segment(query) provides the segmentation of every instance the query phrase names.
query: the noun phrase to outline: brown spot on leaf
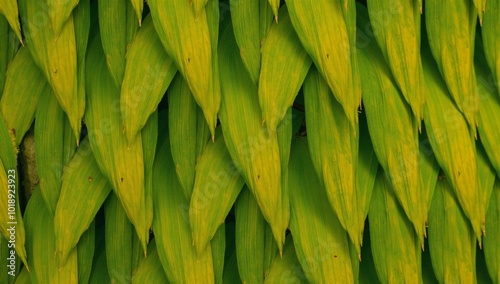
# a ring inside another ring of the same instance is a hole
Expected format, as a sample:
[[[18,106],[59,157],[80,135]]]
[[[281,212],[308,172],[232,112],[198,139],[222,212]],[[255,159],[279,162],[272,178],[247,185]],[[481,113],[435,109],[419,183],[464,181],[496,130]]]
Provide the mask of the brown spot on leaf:
[[[94,181],[93,180],[92,176],[88,176],[88,181],[90,182]]]

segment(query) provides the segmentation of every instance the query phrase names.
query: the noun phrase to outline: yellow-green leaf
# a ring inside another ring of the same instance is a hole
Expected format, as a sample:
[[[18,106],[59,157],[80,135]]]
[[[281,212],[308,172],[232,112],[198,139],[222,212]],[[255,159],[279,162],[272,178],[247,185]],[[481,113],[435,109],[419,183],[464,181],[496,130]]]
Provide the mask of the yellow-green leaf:
[[[433,269],[437,278],[440,283],[475,283],[476,238],[474,232],[455,195],[451,184],[447,178],[443,177],[438,180],[429,214],[429,225],[428,229],[429,233],[429,248]]]
[[[280,10],[280,21],[272,26],[264,40],[262,46],[262,63],[258,87],[259,101],[263,116],[263,120],[271,131],[275,130],[277,126],[285,116],[287,110],[292,105],[294,100],[297,95],[311,65],[312,61],[302,45],[291,23],[286,6],[283,6]]]
[[[421,282],[421,249],[420,236],[417,235],[403,209],[400,205],[382,168],[380,168],[376,179],[369,211],[368,216],[370,227],[370,235],[371,251],[373,255],[373,259],[378,277],[381,283],[408,283]]]
[[[206,120],[212,135],[214,134],[217,119],[218,107],[216,97],[217,92],[214,91],[212,87],[214,74],[212,62],[213,58],[210,33],[207,18],[207,13],[203,10],[197,17],[188,1],[170,1],[150,0],[148,3],[150,8],[154,24],[164,48],[169,56],[173,59],[177,67],[189,85],[195,99],[202,109]]]
[[[342,227],[330,205],[325,190],[316,174],[310,156],[306,139],[301,139],[293,141],[289,166],[289,180],[291,216],[290,221],[290,229],[293,236],[297,257],[308,281],[315,283],[324,283],[336,278],[350,284],[354,282],[352,265],[350,257],[348,237],[347,233]]]
[[[34,119],[39,98],[51,91],[43,74],[38,68],[34,62],[27,48],[21,48],[11,62],[7,71],[5,86],[0,104],[1,111],[9,129],[14,129],[16,141],[16,145],[20,145],[22,139],[30,127]]]
[[[222,99],[220,118],[224,138],[231,157],[240,171],[253,195],[258,203],[264,217],[272,227],[275,238],[280,247],[284,241],[279,222],[280,216],[278,210],[281,197],[281,175],[280,156],[277,135],[268,131],[267,127],[262,125],[262,118],[257,95],[257,87],[252,82],[241,61],[236,43],[232,33],[232,29],[228,26],[223,32],[220,40],[219,53]]]
[[[361,98],[361,90],[354,60],[355,46],[351,41],[349,31],[354,28],[355,23],[344,19],[343,4],[341,0],[286,0],[291,20],[301,42],[320,72],[327,82],[335,97],[342,106],[350,122],[353,126],[358,122],[357,111]],[[350,9],[355,9],[353,4]]]
[[[177,72],[174,62],[170,58],[163,49],[161,42],[155,30],[151,16],[147,16],[133,41],[131,43],[126,56],[126,61],[125,72],[121,88],[120,107],[124,117],[124,126],[128,141],[132,142],[135,138],[139,130],[143,127],[151,113],[156,109],[169,85]]]

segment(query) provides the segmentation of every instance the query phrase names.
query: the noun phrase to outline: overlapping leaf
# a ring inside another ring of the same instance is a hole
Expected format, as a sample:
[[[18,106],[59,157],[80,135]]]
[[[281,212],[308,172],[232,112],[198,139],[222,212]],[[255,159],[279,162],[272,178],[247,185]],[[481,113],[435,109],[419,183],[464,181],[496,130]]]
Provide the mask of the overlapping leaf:
[[[27,205],[25,214],[26,224],[26,249],[29,256],[30,254],[29,262],[31,281],[35,283],[78,283],[78,278],[77,250],[72,250],[64,264],[60,266],[58,259],[54,257],[56,239],[54,231],[54,221],[43,199],[39,188],[36,188]]]
[[[10,226],[9,222],[15,222],[16,244],[15,248],[19,257],[25,265],[29,267],[27,261],[27,256],[25,247],[26,235],[20,205],[20,181],[21,181],[17,167],[17,156],[18,150],[15,145],[15,141],[6,124],[0,110],[0,146],[0,160],[4,169],[3,173],[0,174],[4,177],[2,183],[7,193],[0,197],[0,209],[4,212],[13,212],[8,210],[8,179],[14,180],[15,210],[15,214],[6,214],[0,215],[0,231],[5,237],[10,239],[10,234],[7,230]]]
[[[62,185],[60,194],[54,216],[54,228],[56,240],[56,252],[64,263],[70,252],[78,242],[85,230],[91,225],[92,221],[111,190],[106,178],[100,171],[90,147],[88,139],[82,141],[74,156],[68,164],[62,178]]]
[[[136,18],[138,21],[139,26],[141,26],[142,22],[142,17],[144,6],[144,2],[146,1],[140,0],[130,0],[134,10],[136,14]]]
[[[254,84],[258,85],[261,60],[261,44],[265,37],[265,35],[271,26],[272,19],[271,8],[266,0],[231,0],[230,2],[231,20],[234,31],[234,35],[240,51],[240,55],[245,67],[249,74]]]
[[[79,117],[83,117],[85,109],[85,69],[86,63],[85,59],[89,40],[91,23],[91,11],[90,0],[79,0],[78,4],[75,8],[73,12],[77,58],[78,72],[77,87],[78,107],[79,105],[78,113]]]
[[[220,119],[225,142],[231,157],[237,166],[258,203],[264,217],[272,227],[275,238],[280,247],[283,243],[282,233],[278,222],[279,216],[278,208],[281,196],[281,177],[280,156],[277,135],[268,131],[262,124],[262,116],[258,102],[257,93],[257,88],[252,82],[246,71],[238,54],[238,48],[232,34],[232,29],[228,26],[221,36],[219,52],[222,99]]]
[[[10,64],[7,72],[5,86],[0,104],[0,108],[4,119],[9,129],[14,129],[16,141],[16,145],[20,145],[22,139],[30,127],[33,121],[38,102],[40,96],[45,95],[51,90],[43,74],[38,68],[34,62],[27,48],[21,48],[16,55]]]
[[[141,210],[145,205],[145,189],[144,156],[142,144],[142,139],[137,138],[132,143],[128,142],[121,128],[120,111],[116,106],[119,100],[119,91],[115,86],[107,69],[104,55],[100,43],[100,37],[96,36],[91,43],[87,58],[86,78],[87,106],[85,117],[89,135],[89,141],[97,163],[101,171],[105,175],[121,203],[130,220],[135,227],[142,245],[145,251],[149,235],[149,225],[146,221],[146,210]],[[109,109],[114,104],[115,108]]]
[[[433,95],[428,98],[424,112],[424,120],[426,124],[426,131],[438,162],[451,184],[465,214],[469,218],[476,233],[478,240],[480,240],[484,218],[484,208],[481,213],[480,201],[478,196],[477,181],[475,143],[473,135],[467,126],[467,121],[453,102],[444,82],[440,75],[436,65],[432,62],[432,58],[427,54],[423,59],[424,71],[426,83],[426,87]]]
[[[212,52],[210,35],[206,12],[202,11],[197,17],[188,1],[166,1],[152,0],[148,2],[155,27],[162,43],[167,53],[174,61],[179,70],[186,80],[198,104],[202,109],[212,134],[214,134],[219,106],[217,103],[217,93],[213,91],[212,86],[214,73],[212,63]]]
[[[297,257],[308,281],[322,283],[337,279],[341,279],[349,283],[353,282],[353,271],[349,251],[348,237],[328,202],[325,190],[315,173],[308,149],[307,143],[304,139],[293,141],[289,169],[289,182],[291,209],[290,229],[293,236]]]
[[[359,132],[359,149],[356,173],[356,197],[358,201],[358,215],[357,224],[360,232],[363,234],[366,220],[370,205],[371,199],[379,165],[369,133],[365,115],[360,117]]]
[[[436,277],[440,283],[470,283],[475,281],[476,238],[474,232],[455,195],[451,184],[447,178],[440,178],[438,181],[429,213],[429,249],[434,270]]]
[[[133,271],[138,263],[140,255],[142,255],[139,240],[132,225],[127,217],[126,213],[116,195],[112,193],[108,195],[104,204],[105,226],[105,238],[106,260],[109,275],[112,283],[130,283]]]
[[[36,64],[43,72],[49,83],[52,87],[61,106],[68,116],[76,138],[80,136],[81,124],[81,109],[77,89],[77,56],[74,23],[73,17],[71,14],[62,27],[61,32],[57,35],[50,27],[50,21],[40,21],[38,18],[40,11],[40,4],[43,10],[43,3],[35,0],[19,0],[20,15],[23,22],[23,28],[26,39],[26,43]]]
[[[170,144],[172,155],[176,168],[176,173],[182,186],[184,194],[189,201],[193,190],[195,175],[195,164],[199,155],[209,140],[210,134],[208,127],[205,123],[202,110],[198,106],[186,82],[180,74],[176,75],[169,89],[168,95],[169,111],[168,125]]]
[[[213,237],[221,223],[223,223],[234,203],[244,184],[244,181],[233,162],[225,144],[224,137],[220,134],[220,126],[217,131],[214,143],[209,143],[199,158],[196,167],[196,174],[194,182],[194,186],[189,208],[189,218],[194,244],[198,253],[202,252],[209,241]]]
[[[98,1],[99,25],[103,49],[106,56],[106,61],[111,75],[116,85],[120,90],[125,71],[125,56],[128,45],[134,37],[138,28],[136,15],[133,9],[132,4],[129,0],[109,0],[105,1]]]
[[[288,185],[288,178],[290,153],[293,134],[293,126],[292,109],[290,106],[284,118],[278,126],[277,130],[276,130],[280,155],[281,173],[281,197],[278,204],[278,213],[277,226],[282,234],[281,239],[285,241],[285,233],[289,227],[290,215],[290,193]],[[271,258],[269,253],[274,254],[274,252],[270,249],[266,248],[266,251],[270,265]],[[282,254],[282,244],[278,244],[277,248]],[[266,234],[269,230],[269,227],[266,227]],[[266,241],[266,244],[273,243],[270,241]]]
[[[377,158],[394,188],[395,195],[413,224],[422,244],[425,231],[425,224],[426,214],[424,209],[425,201],[419,186],[418,153],[418,126],[417,119],[412,115],[410,107],[406,103],[395,83],[381,52],[373,40],[364,48],[360,49],[359,60],[363,91],[363,99],[370,135]],[[358,26],[363,27],[369,25],[365,10],[359,9]]]
[[[54,93],[48,84],[43,91],[37,108],[36,117],[34,138],[36,142],[35,147],[38,175],[40,179],[39,187],[48,209],[53,216],[60,193],[61,187],[61,177],[63,173],[63,168],[70,159],[76,148],[76,140],[72,131],[68,118],[60,106]]]
[[[243,283],[262,283],[264,279],[264,264],[265,238],[265,233],[266,223],[264,218],[255,199],[248,188],[246,186],[242,191],[237,200],[235,206],[236,227],[235,228],[236,255],[239,274]]]
[[[53,30],[55,35],[58,35],[61,31],[64,24],[67,21],[76,5],[79,3],[79,0],[67,0],[63,1],[57,0],[46,0],[46,4],[48,8],[48,13],[51,23],[51,27]]]
[[[125,72],[121,88],[120,107],[123,113],[124,119],[123,123],[128,141],[132,142],[136,136],[139,130],[143,127],[151,113],[157,108],[160,101],[177,71],[175,65],[165,52],[163,48],[159,37],[155,30],[151,17],[147,16],[127,52],[126,59]]]
[[[280,19],[279,23],[273,24],[263,42],[262,49],[262,63],[258,86],[259,102],[263,115],[263,119],[270,131],[274,131],[279,123],[285,116],[287,110],[292,104],[300,89],[310,67],[313,62],[303,47],[291,23],[286,6],[283,6],[280,10]]]
[[[357,109],[360,103],[361,95],[361,88],[354,60],[355,46],[351,39],[353,28],[355,31],[355,23],[348,17],[344,18],[343,1],[339,0],[288,0],[287,4],[291,20],[301,42],[320,72],[326,80],[336,99],[342,106],[349,120],[353,126],[357,121]],[[349,9],[354,9],[351,13],[355,13],[355,8],[354,1],[350,1]]]
[[[6,0],[0,2],[0,15],[4,15],[9,24],[14,31],[18,39],[22,41],[21,30],[19,18],[19,11],[18,4],[16,0]]]
[[[374,188],[370,208],[368,215],[370,227],[370,235],[371,249],[376,270],[379,278],[382,283],[408,283],[421,281],[421,249],[420,237],[415,233],[403,209],[400,205],[382,168],[379,169]]]
[[[162,142],[157,151],[155,162],[153,169],[153,180],[156,185],[153,192],[154,200],[153,206],[154,210],[153,228],[159,257],[166,275],[169,281],[175,283],[214,283],[214,272],[211,245],[207,245],[206,249],[201,254],[197,254],[195,247],[192,244],[192,239],[188,220],[180,208],[183,204],[189,204],[184,195],[180,184],[175,173],[175,167],[172,159],[168,140]]]
[[[436,59],[438,67],[453,100],[465,117],[472,132],[475,134],[477,122],[478,104],[478,96],[473,62],[474,50],[474,40],[476,28],[477,16],[477,11],[472,1],[436,0],[428,0],[425,5],[426,25],[428,40],[433,57]]]
[[[403,1],[369,0],[367,3],[370,18],[373,23],[374,35],[381,50],[391,70],[395,80],[405,99],[411,107],[414,115],[419,121],[423,119],[423,106],[425,99],[425,89],[422,66],[420,56],[420,16],[419,7],[414,4],[418,1]]]
[[[328,199],[342,226],[349,234],[351,240],[358,248],[358,254],[360,254],[361,238],[362,233],[357,225],[352,225],[358,222],[361,205],[357,197],[356,184],[359,139],[358,128],[353,129],[340,104],[334,99],[325,80],[315,68],[311,68],[304,84],[305,109],[307,116],[308,146],[316,173],[326,191]]]

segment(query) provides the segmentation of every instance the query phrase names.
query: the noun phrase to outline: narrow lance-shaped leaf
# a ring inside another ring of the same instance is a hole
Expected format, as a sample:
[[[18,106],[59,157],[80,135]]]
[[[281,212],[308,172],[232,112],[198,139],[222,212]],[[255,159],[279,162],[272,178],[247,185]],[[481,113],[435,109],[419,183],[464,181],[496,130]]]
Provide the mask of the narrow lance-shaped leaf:
[[[371,250],[377,274],[381,283],[408,283],[421,281],[421,246],[419,237],[412,228],[410,221],[407,217],[403,209],[400,205],[382,168],[379,168],[368,215],[370,227],[370,236]],[[399,258],[395,258],[396,254]]]
[[[180,74],[177,74],[168,90],[169,116],[168,120],[169,126],[168,126],[172,157],[176,166],[176,173],[182,186],[184,194],[189,201],[193,190],[195,175],[195,166],[200,150],[204,148],[209,139],[209,134],[208,127],[204,121],[198,119],[199,116],[203,117],[203,112],[196,103],[187,83]],[[198,121],[201,121],[200,125],[198,125]]]
[[[156,32],[150,15],[145,18],[142,26],[127,51],[126,60],[125,72],[121,89],[120,106],[123,115],[125,132],[129,143],[134,140],[139,130],[143,127],[151,113],[156,109],[167,89],[177,71],[174,63],[166,53]]]
[[[18,39],[22,42],[21,29],[19,19],[19,11],[18,4],[16,0],[5,0],[0,2],[0,15],[4,15],[9,24],[14,31]]]
[[[220,108],[221,100],[220,76],[218,55],[218,51],[219,33],[221,20],[220,16],[219,1],[217,0],[208,0],[206,7],[207,20],[211,43],[213,76],[211,84],[212,100],[212,108],[218,113]],[[208,128],[212,136],[212,142],[214,139],[214,134],[215,130],[212,129],[210,123]],[[198,117],[198,128],[202,123]]]
[[[145,225],[147,228],[151,228],[153,220],[153,169],[154,161],[156,154],[156,149],[158,142],[158,120],[159,118],[158,111],[155,111],[149,118],[144,128],[142,129],[141,134],[143,149],[144,161],[145,183],[145,198],[144,207],[140,210],[146,213],[144,215],[145,219]]]
[[[265,13],[265,9],[271,9],[267,0],[231,0],[230,5],[231,19],[235,38],[239,48],[241,58],[248,73],[254,84],[258,85],[261,60],[261,40],[265,39],[261,35],[261,25],[266,26],[267,22],[261,22],[262,17],[261,13]]]
[[[354,28],[347,25],[354,25],[354,22],[346,21],[345,22],[341,0],[320,1],[312,0],[287,0],[287,5],[292,23],[305,49],[309,54],[320,72],[327,82],[335,97],[342,106],[347,116],[353,127],[358,122],[357,113],[357,109],[360,103],[361,97],[361,88],[356,82],[360,83],[356,78],[357,75],[352,60],[355,57],[350,54],[355,53],[355,46],[351,44],[349,30]]]
[[[104,204],[105,226],[105,243],[107,268],[112,283],[129,283],[131,280],[133,270],[135,267],[133,260],[141,253],[140,250],[134,249],[134,243],[138,242],[138,238],[134,230],[133,226],[130,222],[119,200],[115,194],[111,192],[108,196]]]
[[[494,187],[496,176],[495,170],[493,168],[487,157],[482,143],[478,142],[476,144],[476,162],[477,166],[478,190],[478,197],[480,205],[481,211],[487,212],[488,206],[492,192]]]
[[[153,227],[159,257],[168,280],[172,283],[214,283],[214,272],[211,245],[207,245],[206,249],[201,254],[197,254],[195,247],[192,244],[192,239],[188,220],[183,209],[182,204],[189,204],[182,191],[182,188],[175,173],[175,167],[172,158],[168,139],[160,144],[157,150],[153,171],[153,180],[155,184],[153,195],[154,196],[153,203],[154,212]]]
[[[29,255],[30,274],[32,283],[74,283],[78,282],[78,278],[77,249],[72,250],[64,264],[60,265],[57,256],[54,260],[55,244],[56,242],[54,230],[54,221],[43,199],[39,188],[36,188],[27,205],[24,217],[26,220],[26,248]]]
[[[449,0],[428,0],[425,5],[426,25],[428,40],[432,54],[436,61],[441,74],[453,100],[465,117],[472,133],[476,134],[478,106],[478,95],[473,63],[474,49],[474,40],[476,28],[477,16],[477,11],[472,1],[460,0],[461,1]]]
[[[359,48],[359,56],[360,72],[363,90],[363,102],[366,113],[369,131],[374,150],[380,164],[389,178],[397,198],[413,225],[419,237],[422,245],[424,241],[426,213],[425,209],[425,199],[419,186],[418,147],[418,123],[396,85],[389,69],[380,50],[373,40],[363,48]],[[369,25],[366,9],[358,4],[358,27],[362,28]]]
[[[454,190],[456,196],[465,214],[469,219],[479,241],[484,228],[483,227],[485,210],[481,207],[481,203],[478,196],[475,142],[473,135],[467,125],[467,121],[455,105],[437,68],[428,53],[423,57],[424,71],[427,89],[434,95],[428,97],[424,111],[424,118],[427,134],[439,164],[443,170]]]
[[[258,203],[264,217],[271,226],[277,243],[281,247],[284,241],[281,228],[278,224],[279,217],[278,206],[281,196],[281,175],[280,156],[277,135],[268,131],[266,127],[262,125],[262,116],[258,102],[257,93],[257,88],[252,82],[245,69],[239,56],[238,48],[232,34],[232,30],[229,25],[223,32],[221,37],[219,51],[222,99],[220,119],[226,145],[233,160],[237,166]]]
[[[356,174],[356,196],[358,199],[359,210],[357,223],[360,231],[363,234],[365,226],[365,222],[370,206],[370,204],[379,166],[379,164],[370,137],[366,119],[366,115],[360,116],[359,131],[359,149]],[[363,235],[361,240],[363,244]]]
[[[348,232],[351,240],[358,249],[358,255],[360,254],[361,238],[362,233],[356,224],[360,213],[361,204],[356,195],[356,181],[359,140],[355,133],[358,133],[358,129],[352,129],[348,119],[341,106],[333,97],[326,82],[316,68],[311,68],[304,84],[304,94],[309,150],[314,167],[318,177],[326,190],[326,195],[343,228]]]
[[[75,32],[75,37],[77,57],[78,73],[77,83],[78,105],[79,105],[78,114],[81,117],[83,117],[85,109],[85,69],[86,61],[85,63],[86,54],[89,38],[91,22],[91,13],[90,0],[79,0],[78,4],[73,11],[74,24]]]
[[[33,122],[39,98],[42,95],[46,95],[50,88],[43,74],[38,68],[34,62],[27,48],[21,48],[11,62],[7,71],[5,86],[0,104],[1,111],[8,127],[15,130],[16,145],[20,145],[21,141]]]
[[[248,188],[246,186],[240,194],[235,205],[235,212],[236,224],[235,231],[236,253],[239,274],[243,283],[263,283],[264,278],[264,269],[265,233],[266,223],[255,199]]]
[[[56,35],[50,25],[50,20],[43,21],[39,20],[40,10],[48,9],[46,1],[19,0],[20,15],[23,22],[23,27],[26,40],[26,45],[29,49],[34,60],[38,67],[43,71],[57,98],[59,103],[68,116],[75,136],[75,139],[80,136],[81,124],[81,113],[80,100],[78,99],[77,82],[77,55],[73,15],[70,15],[68,19],[63,25],[60,33]],[[41,13],[45,18],[49,15]]]
[[[429,213],[429,248],[433,269],[437,278],[440,283],[471,283],[475,282],[476,239],[474,232],[455,195],[452,187],[447,178],[441,177],[438,181]]]
[[[131,40],[130,34],[135,34],[138,29],[136,15],[133,11],[132,3],[128,0],[108,0],[106,1],[98,1],[99,25],[103,49],[106,56],[106,61],[111,75],[116,86],[120,89],[124,75],[125,69],[125,55],[127,50],[127,46]]]
[[[194,182],[194,186],[189,207],[189,218],[194,244],[198,253],[202,253],[209,241],[215,234],[221,223],[223,223],[234,203],[244,184],[244,181],[232,160],[219,127],[217,129],[214,143],[209,143],[201,154],[196,165],[196,173]]]
[[[67,21],[76,5],[79,3],[79,0],[67,0],[63,1],[57,0],[46,0],[48,8],[48,13],[51,23],[51,27],[55,35],[59,35],[65,22]]]
[[[49,211],[54,214],[60,193],[61,187],[61,177],[67,161],[64,157],[72,157],[72,148],[76,147],[75,139],[72,135],[71,127],[69,126],[68,119],[58,102],[56,97],[49,85],[47,85],[40,98],[36,113],[35,131],[34,135],[37,166],[40,183],[39,185],[41,193],[47,205]],[[67,142],[68,136],[72,138]]]
[[[286,6],[283,6],[280,10],[280,21],[272,26],[263,42],[262,49],[262,63],[258,88],[259,101],[263,116],[263,120],[271,131],[274,131],[279,123],[284,118],[288,108],[292,105],[296,97],[312,63],[311,59],[302,45],[291,23]]]
[[[85,116],[91,148],[100,169],[107,178],[114,191],[117,195],[128,217],[136,229],[138,235],[145,252],[147,242],[149,238],[149,226],[146,221],[146,212],[140,209],[145,207],[145,191],[144,156],[141,137],[137,137],[132,143],[128,142],[121,128],[120,111],[116,106],[119,100],[119,90],[115,87],[107,68],[103,51],[100,42],[100,37],[98,34],[91,43],[87,57],[86,79],[87,101],[87,108]]]
[[[7,230],[10,226],[9,222],[15,222],[16,227],[15,231],[16,235],[16,244],[15,249],[17,254],[24,264],[29,268],[27,260],[27,256],[25,246],[26,235],[20,207],[20,181],[21,181],[17,167],[17,157],[18,149],[15,145],[15,141],[6,124],[0,110],[0,145],[5,145],[0,148],[0,160],[3,166],[2,181],[1,181],[7,193],[0,197],[0,210],[9,214],[0,215],[0,231],[4,237],[10,239],[10,234]],[[12,200],[9,207],[9,194],[14,194],[15,199],[10,199],[15,201],[14,210],[13,209]],[[9,179],[12,180],[9,186]],[[9,192],[9,189],[14,191]]]
[[[276,22],[278,22],[278,11],[280,4],[280,0],[268,0],[273,12]]]
[[[413,4],[417,1],[369,0],[367,5],[370,18],[373,23],[373,33],[388,65],[389,65],[395,80],[407,103],[411,106],[413,114],[419,121],[423,119],[423,106],[425,99],[425,89],[422,66],[420,56],[420,20],[415,18],[421,18],[420,13],[415,13],[415,10],[420,8]]]
[[[298,258],[306,277],[309,282],[320,283],[328,282],[332,279],[341,279],[348,283],[354,283],[353,272],[349,251],[348,236],[332,209],[328,201],[325,190],[316,174],[310,156],[306,139],[301,139],[293,141],[289,166],[289,180],[291,216],[290,221],[290,229],[294,239],[294,244]]]
[[[282,234],[281,238],[284,240],[286,231],[289,227],[290,215],[290,197],[288,182],[289,163],[293,131],[292,109],[290,106],[284,118],[278,126],[277,130],[276,130],[280,155],[281,171],[281,196],[278,202],[278,226],[279,230]],[[269,242],[266,236],[266,254],[274,253]],[[277,248],[281,255],[282,251],[282,244],[278,244]],[[268,225],[266,228],[266,233],[273,230]],[[266,270],[269,267],[265,267]]]
[[[92,221],[111,190],[111,188],[105,177],[100,171],[90,147],[88,139],[83,140],[75,154],[67,166],[62,177],[62,186],[54,217],[54,228],[56,240],[56,251],[62,263],[65,262],[69,254],[78,242],[84,232],[91,225]],[[87,202],[80,202],[83,200]]]
[[[440,169],[440,168],[433,151],[428,137],[425,129],[423,131],[419,136],[419,177],[420,187],[425,197],[426,203],[426,212],[428,212],[430,208]]]
[[[207,14],[204,10],[197,17],[190,5],[189,1],[167,1],[152,0],[148,1],[155,28],[167,53],[174,61],[177,67],[186,80],[198,104],[202,109],[213,136],[217,120],[218,106],[216,103],[216,94],[211,87],[213,83],[213,74],[211,41],[207,18]]]
[[[141,0],[130,0],[134,10],[136,14],[136,19],[137,17],[139,26],[141,26],[142,22],[142,16],[143,12],[144,4],[145,1]]]

